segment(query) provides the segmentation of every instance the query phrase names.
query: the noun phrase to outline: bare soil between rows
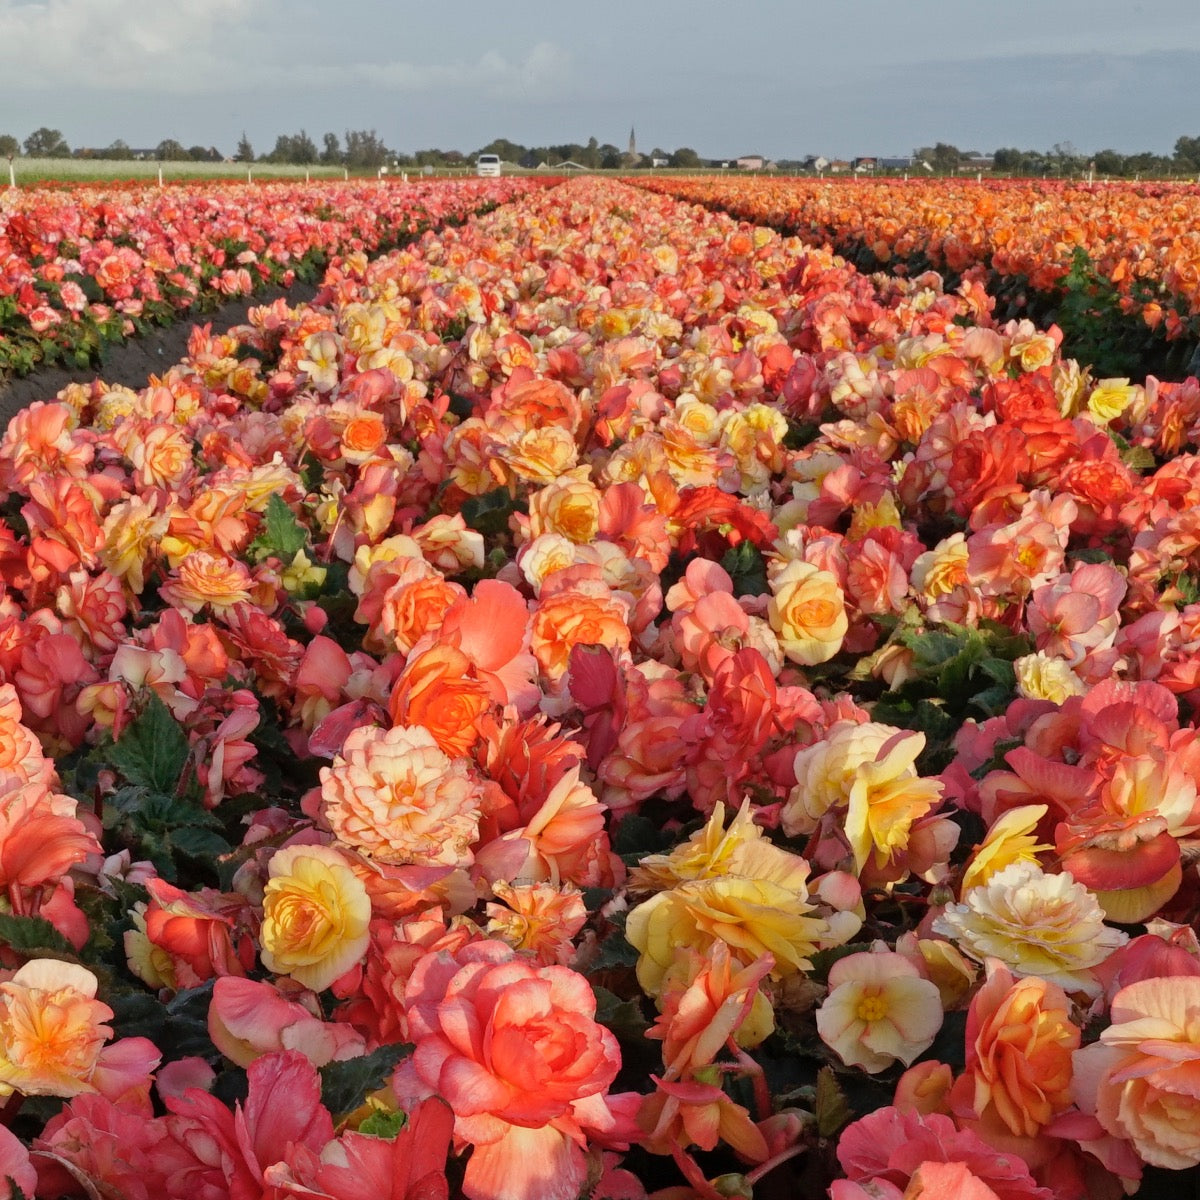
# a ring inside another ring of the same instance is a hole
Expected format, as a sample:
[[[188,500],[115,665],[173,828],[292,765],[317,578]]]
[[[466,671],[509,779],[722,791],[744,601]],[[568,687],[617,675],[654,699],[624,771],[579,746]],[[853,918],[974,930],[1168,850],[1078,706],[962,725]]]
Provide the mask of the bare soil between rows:
[[[121,385],[136,389],[144,387],[151,375],[160,375],[186,355],[188,340],[195,324],[210,325],[217,334],[245,322],[250,309],[284,297],[293,305],[311,300],[318,290],[314,285],[298,282],[288,289],[273,287],[249,297],[231,301],[199,317],[186,315],[172,325],[103,349],[100,366],[75,369],[58,366],[45,367],[20,378],[0,379],[0,433],[18,411],[37,401],[52,401],[63,387],[72,382],[89,383],[98,378],[111,385]]]

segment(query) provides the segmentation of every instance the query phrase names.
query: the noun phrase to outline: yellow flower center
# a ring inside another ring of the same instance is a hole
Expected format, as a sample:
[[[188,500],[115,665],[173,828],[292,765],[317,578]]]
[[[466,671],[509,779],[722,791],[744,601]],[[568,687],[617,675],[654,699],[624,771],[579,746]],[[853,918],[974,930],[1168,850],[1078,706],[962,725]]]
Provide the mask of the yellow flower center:
[[[856,1015],[859,1020],[870,1023],[883,1019],[887,1013],[887,1006],[884,1000],[878,995],[865,995],[859,1001],[856,1007]]]

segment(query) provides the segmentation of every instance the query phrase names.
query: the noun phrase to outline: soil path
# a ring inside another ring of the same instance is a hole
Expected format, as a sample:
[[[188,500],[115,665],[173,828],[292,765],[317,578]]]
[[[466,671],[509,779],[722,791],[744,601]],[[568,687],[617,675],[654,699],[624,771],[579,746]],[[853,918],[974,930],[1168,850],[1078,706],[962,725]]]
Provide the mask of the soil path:
[[[127,386],[136,389],[144,387],[150,374],[160,374],[185,356],[189,337],[194,324],[210,324],[217,333],[245,322],[249,308],[270,303],[282,295],[293,305],[311,300],[317,289],[314,285],[298,282],[289,289],[270,288],[251,297],[232,301],[196,319],[185,316],[170,326],[141,337],[133,338],[103,349],[101,366],[78,369],[47,367],[20,378],[0,380],[0,434],[18,411],[36,401],[52,401],[60,389],[72,382],[89,383],[98,377],[110,384]]]

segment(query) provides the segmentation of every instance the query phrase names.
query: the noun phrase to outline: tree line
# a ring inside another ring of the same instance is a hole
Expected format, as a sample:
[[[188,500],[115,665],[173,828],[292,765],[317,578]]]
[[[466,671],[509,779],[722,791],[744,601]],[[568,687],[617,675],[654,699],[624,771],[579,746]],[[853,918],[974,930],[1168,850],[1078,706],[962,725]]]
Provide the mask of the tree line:
[[[243,132],[231,161],[302,165],[330,165],[362,170],[391,166],[403,168],[468,166],[480,153],[495,153],[504,161],[528,167],[556,166],[568,161],[593,169],[616,169],[656,164],[695,169],[707,165],[693,149],[685,147],[670,152],[656,147],[647,155],[632,156],[610,143],[600,143],[594,136],[586,142],[529,147],[501,137],[469,154],[453,149],[428,148],[405,154],[389,148],[375,130],[346,130],[343,138],[330,131],[322,136],[320,145],[302,128],[297,134],[279,134],[271,151],[259,154]],[[187,145],[168,137],[152,148],[134,151],[122,138],[103,148],[71,148],[60,130],[42,126],[20,142],[14,135],[0,134],[0,157],[83,158],[102,160],[128,160],[139,156],[165,162],[180,161],[219,162],[226,158],[215,146]]]
[[[346,130],[343,141],[333,132],[324,133],[320,149],[305,130],[296,135],[279,135],[273,150],[258,156],[244,132],[231,161],[283,163],[302,165],[317,164],[343,166],[355,169],[376,169],[399,159],[373,130]],[[126,160],[146,158],[164,162],[222,162],[227,157],[214,146],[184,146],[178,139],[166,138],[154,147],[136,150],[121,138],[102,148],[71,148],[60,130],[41,126],[22,141],[10,134],[0,134],[0,157],[63,158],[106,160]]]

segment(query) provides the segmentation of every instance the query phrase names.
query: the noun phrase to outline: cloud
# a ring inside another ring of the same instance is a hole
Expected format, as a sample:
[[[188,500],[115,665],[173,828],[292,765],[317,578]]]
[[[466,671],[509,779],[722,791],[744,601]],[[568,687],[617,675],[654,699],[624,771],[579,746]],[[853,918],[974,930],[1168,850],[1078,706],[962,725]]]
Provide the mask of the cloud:
[[[264,5],[265,0],[175,0],[151,4],[140,0],[43,0],[29,4],[0,0],[0,57],[5,90],[48,89],[148,90],[175,93],[213,89],[223,57],[221,47],[238,27],[246,24]]]

